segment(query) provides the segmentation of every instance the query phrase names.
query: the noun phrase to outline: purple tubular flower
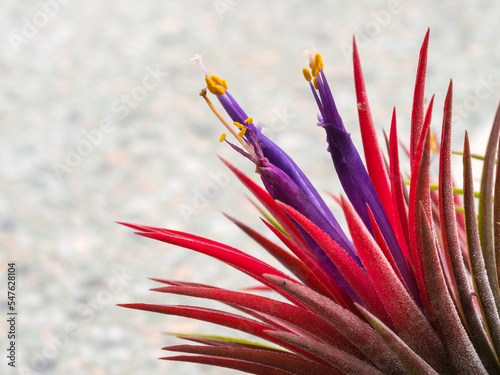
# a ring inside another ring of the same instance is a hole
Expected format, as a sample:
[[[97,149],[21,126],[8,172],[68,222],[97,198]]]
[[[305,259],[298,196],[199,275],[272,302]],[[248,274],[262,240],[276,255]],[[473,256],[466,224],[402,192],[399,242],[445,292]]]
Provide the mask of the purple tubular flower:
[[[327,150],[331,155],[337,175],[349,200],[367,228],[373,233],[367,207],[371,210],[395,261],[408,287],[418,302],[418,289],[407,265],[402,252],[398,244],[390,222],[361,158],[344,126],[323,71],[323,63],[320,54],[310,55],[310,66],[312,70],[312,77],[308,70],[304,71],[304,76],[309,82],[320,111],[318,126],[325,129],[328,146]]]
[[[244,132],[244,137],[249,144],[253,146],[256,156],[261,160],[252,160],[258,164],[264,159],[288,177],[300,191],[300,195],[284,197],[280,200],[296,209],[313,222],[333,239],[363,268],[362,264],[353,247],[332,213],[317,191],[301,170],[285,152],[263,134],[261,128],[254,125],[252,119],[244,111],[227,89],[225,81],[211,74],[203,65],[199,59],[196,63],[205,72],[208,89],[216,95],[223,108],[235,123],[245,127],[249,131]],[[280,189],[270,189],[269,186],[279,186],[284,180],[272,180],[274,174],[260,174],[267,191],[275,198],[272,191],[289,191],[285,186],[280,186]],[[301,200],[307,200],[307,205],[315,208],[301,211],[302,204]]]
[[[362,264],[349,241],[331,212],[328,208],[323,200],[302,171],[288,155],[280,148],[263,134],[261,128],[257,127],[250,121],[246,121],[250,131],[245,133],[246,139],[252,144],[258,143],[256,150],[262,151],[262,157],[266,158],[274,167],[282,171],[289,179],[293,181],[302,194],[281,201],[293,207],[306,216],[328,234],[362,267]],[[217,95],[218,99],[230,116],[234,115],[233,121],[243,124],[248,117],[228,91],[226,90],[224,95]],[[283,192],[288,190],[280,186],[281,180],[273,181],[271,174],[261,174],[261,177],[269,193],[278,200],[268,188],[268,186],[278,184],[279,188],[274,190]],[[315,208],[303,212],[300,210],[301,200],[307,200],[308,204]]]
[[[304,194],[302,190],[288,175],[279,168],[269,162],[264,161],[257,167],[256,171],[262,178],[263,183],[266,189],[273,198],[286,204],[291,206],[306,217],[318,217],[320,214],[317,209]],[[304,229],[297,225],[298,229],[302,234],[315,256],[334,280],[338,286],[348,294],[356,303],[361,303],[360,299],[337,267],[324,251],[318,244]],[[329,232],[335,231],[334,227],[330,227]],[[355,260],[359,259],[356,254]]]

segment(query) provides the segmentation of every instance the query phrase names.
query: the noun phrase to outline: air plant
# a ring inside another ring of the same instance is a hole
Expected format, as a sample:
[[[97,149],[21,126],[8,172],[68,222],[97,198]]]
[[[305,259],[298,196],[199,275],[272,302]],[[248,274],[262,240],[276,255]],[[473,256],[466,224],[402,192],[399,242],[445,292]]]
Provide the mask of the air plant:
[[[195,235],[167,229],[125,223],[140,235],[209,255],[252,277],[262,285],[252,291],[235,291],[184,281],[153,279],[165,285],[153,291],[220,301],[243,314],[194,306],[136,304],[123,304],[119,306],[195,319],[235,329],[260,338],[259,343],[230,337],[184,334],[177,335],[192,344],[169,346],[163,350],[184,353],[161,359],[199,363],[230,368],[253,374],[419,374],[500,374],[500,300],[498,278],[500,271],[500,183],[498,148],[500,125],[500,108],[496,115],[484,157],[480,191],[474,192],[469,142],[466,132],[463,150],[463,189],[456,188],[452,174],[452,150],[452,85],[450,81],[445,101],[440,143],[431,137],[430,128],[434,96],[426,106],[424,96],[429,30],[420,51],[411,118],[411,136],[409,148],[404,148],[411,165],[409,184],[400,168],[400,147],[394,110],[385,155],[376,137],[355,40],[353,46],[354,75],[359,119],[366,162],[365,166],[340,117],[327,81],[321,56],[313,50],[308,51],[309,68],[302,70],[319,109],[318,125],[325,130],[328,149],[346,196],[334,197],[343,210],[348,229],[346,233],[307,177],[285,152],[264,135],[262,127],[246,114],[229,91],[226,81],[210,73],[198,57],[194,61],[204,72],[207,87],[200,94],[237,142],[231,143],[223,133],[221,139],[254,164],[263,187],[225,160],[227,166],[260,203],[263,222],[280,243],[273,242],[258,231],[227,215],[232,222],[278,260],[285,270],[280,270],[241,250]],[[431,184],[430,164],[432,152],[439,152],[438,184]],[[210,100],[208,92],[216,96],[232,123],[227,122]],[[283,299],[274,299],[254,290],[276,291]]]

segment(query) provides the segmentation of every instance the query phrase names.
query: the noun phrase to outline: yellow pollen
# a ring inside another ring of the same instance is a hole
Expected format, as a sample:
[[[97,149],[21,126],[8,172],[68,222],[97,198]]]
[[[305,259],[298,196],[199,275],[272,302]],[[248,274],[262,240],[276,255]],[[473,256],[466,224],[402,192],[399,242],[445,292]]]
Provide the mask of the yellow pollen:
[[[207,82],[207,87],[210,92],[215,95],[224,95],[225,93],[224,88],[221,86],[215,83],[211,78],[206,76],[205,78],[206,84]]]
[[[315,76],[313,80],[314,87],[317,91],[318,90],[317,81]]]
[[[324,68],[324,64],[321,55],[318,53],[316,53],[314,57],[314,65],[319,68],[322,69]]]
[[[228,87],[227,83],[225,79],[220,80],[222,81],[221,84],[227,91]]]
[[[221,142],[225,141],[226,137],[226,133],[222,133],[222,135],[220,137],[219,141]]]
[[[309,69],[305,68],[304,67],[302,71],[304,76],[304,77],[306,80],[306,81],[310,82],[312,79],[311,73],[310,73]]]
[[[244,127],[241,123],[237,122],[233,122],[234,125],[240,129],[243,129]]]
[[[222,85],[222,79],[217,76],[213,75],[210,77],[212,81],[216,83],[218,85]]]
[[[243,136],[245,133],[246,132],[246,128],[242,128],[238,134],[238,136],[243,137]]]
[[[250,117],[245,120],[243,121],[247,124],[249,124],[253,122],[253,118],[251,117]]]

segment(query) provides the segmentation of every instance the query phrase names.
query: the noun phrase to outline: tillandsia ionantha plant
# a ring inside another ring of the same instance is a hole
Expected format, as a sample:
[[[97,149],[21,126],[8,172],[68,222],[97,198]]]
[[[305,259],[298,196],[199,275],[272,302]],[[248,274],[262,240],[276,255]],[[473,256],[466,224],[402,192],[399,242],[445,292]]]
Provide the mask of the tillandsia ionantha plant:
[[[335,197],[344,213],[348,229],[346,233],[309,180],[288,155],[264,135],[262,127],[246,114],[229,91],[226,81],[209,73],[198,56],[194,62],[204,71],[207,88],[199,93],[236,141],[231,144],[223,133],[221,139],[253,163],[262,181],[263,188],[229,162],[222,160],[259,202],[264,223],[281,244],[273,243],[258,231],[229,216],[230,220],[278,260],[285,270],[275,268],[241,250],[192,234],[141,225],[124,224],[137,230],[137,234],[209,255],[249,275],[263,285],[258,289],[278,292],[284,300],[269,299],[263,292],[235,291],[184,281],[153,279],[167,285],[152,290],[219,301],[244,314],[193,306],[138,304],[124,304],[119,306],[200,320],[239,330],[264,340],[267,344],[228,337],[187,334],[178,336],[192,344],[169,346],[163,350],[184,353],[161,359],[199,363],[230,368],[253,374],[300,374],[305,375],[346,374],[500,374],[500,301],[498,277],[500,270],[500,159],[497,153],[500,128],[500,109],[496,115],[484,158],[480,192],[474,192],[469,143],[466,132],[463,151],[463,189],[456,188],[451,169],[452,157],[452,81],[449,86],[444,105],[441,137],[439,142],[430,135],[430,126],[434,97],[425,105],[424,96],[429,32],[427,32],[419,55],[411,118],[411,136],[409,148],[404,148],[411,165],[409,185],[400,168],[400,150],[394,111],[386,148],[378,143],[371,115],[356,44],[353,39],[354,74],[359,120],[366,163],[365,167],[338,112],[327,81],[321,56],[313,50],[308,51],[309,68],[302,69],[319,109],[318,125],[325,130],[328,149],[346,196]],[[430,176],[431,152],[439,152],[439,173],[436,184]],[[208,92],[216,96],[232,123],[228,124],[210,100]]]

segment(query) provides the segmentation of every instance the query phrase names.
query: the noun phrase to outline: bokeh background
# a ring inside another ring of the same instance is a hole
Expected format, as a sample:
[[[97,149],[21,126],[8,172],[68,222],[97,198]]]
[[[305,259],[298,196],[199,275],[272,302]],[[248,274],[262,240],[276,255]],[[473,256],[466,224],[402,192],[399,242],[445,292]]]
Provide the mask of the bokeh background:
[[[431,27],[427,95],[437,94],[432,128],[439,129],[445,92],[451,77],[455,80],[455,148],[460,149],[465,128],[471,133],[473,151],[480,154],[500,98],[500,49],[498,45],[500,2],[475,0],[306,1],[224,0],[79,1],[57,0],[23,1],[4,1],[0,6],[0,282],[1,313],[6,317],[6,262],[17,262],[17,368],[9,368],[2,353],[1,374],[228,374],[232,371],[155,360],[167,354],[159,348],[179,341],[162,333],[167,332],[222,333],[220,328],[180,318],[122,309],[114,304],[130,302],[211,304],[147,291],[158,285],[146,277],[159,277],[208,283],[227,288],[241,288],[255,284],[250,279],[207,257],[134,235],[114,221],[125,221],[189,231],[235,245],[263,259],[273,262],[220,214],[221,210],[263,229],[241,185],[224,168],[216,155],[221,155],[252,175],[254,167],[218,141],[222,128],[198,94],[204,83],[202,73],[189,62],[194,53],[202,53],[209,70],[224,77],[245,111],[267,127],[269,135],[296,159],[320,190],[340,191],[326,148],[323,131],[315,126],[316,107],[301,73],[303,48],[314,46],[323,54],[326,72],[345,123],[360,145],[350,52],[351,37],[356,34],[377,131],[388,129],[392,108],[396,105],[401,136],[407,141],[412,93],[419,49],[427,28]],[[2,316],[0,339],[7,345],[7,324]]]

